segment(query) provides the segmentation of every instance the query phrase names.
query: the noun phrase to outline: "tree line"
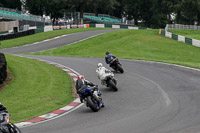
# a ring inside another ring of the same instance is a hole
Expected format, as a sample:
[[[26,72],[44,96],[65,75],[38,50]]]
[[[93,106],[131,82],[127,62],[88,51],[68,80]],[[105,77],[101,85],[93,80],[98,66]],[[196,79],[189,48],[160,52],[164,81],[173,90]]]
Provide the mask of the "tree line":
[[[129,20],[134,19],[135,25],[143,24],[143,26],[156,28],[160,27],[164,27],[168,23],[188,24],[192,25],[195,24],[200,25],[200,0],[0,0],[0,6],[21,10],[21,7],[19,3],[23,4],[26,10],[28,10],[31,14],[43,16],[44,14],[50,16],[54,20],[60,18],[64,16],[64,11],[65,13],[72,12],[80,12],[81,19],[83,16],[83,12],[95,13],[95,15],[102,14],[108,14],[120,18],[125,17]]]

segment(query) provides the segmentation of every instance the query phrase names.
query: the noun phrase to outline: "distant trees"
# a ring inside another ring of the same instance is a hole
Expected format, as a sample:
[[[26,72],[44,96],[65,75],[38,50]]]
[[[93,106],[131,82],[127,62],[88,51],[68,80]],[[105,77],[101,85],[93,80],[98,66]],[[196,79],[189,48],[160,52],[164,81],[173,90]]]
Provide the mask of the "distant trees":
[[[200,26],[200,0],[0,0],[0,6],[21,10],[20,1],[24,2],[27,10],[32,14],[43,16],[44,14],[50,16],[54,21],[64,15],[64,12],[80,12],[80,18],[83,18],[83,13],[86,12],[95,13],[95,15],[102,14],[108,14],[120,18],[125,17],[129,19],[129,20],[134,19],[135,24],[137,25],[142,23],[144,26],[151,27],[164,27],[168,23],[194,24],[195,21]]]
[[[0,6],[3,7],[10,8],[14,9],[21,10],[21,1],[19,0],[1,0],[0,2]]]

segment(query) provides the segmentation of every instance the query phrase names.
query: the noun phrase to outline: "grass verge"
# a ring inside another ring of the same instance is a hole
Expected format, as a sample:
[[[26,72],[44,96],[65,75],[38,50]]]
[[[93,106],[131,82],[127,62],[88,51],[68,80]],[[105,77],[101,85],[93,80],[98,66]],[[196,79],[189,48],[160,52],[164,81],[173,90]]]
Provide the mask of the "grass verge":
[[[12,47],[21,46],[26,44],[30,44],[36,42],[42,41],[50,38],[56,37],[62,35],[75,33],[87,31],[96,30],[102,30],[102,28],[76,28],[74,29],[70,29],[58,30],[46,32],[39,33],[23,37],[7,40],[2,41],[1,44],[1,48],[10,48]]]
[[[96,57],[104,57],[106,51],[109,51],[115,55],[119,58],[135,59],[142,60],[146,60],[164,62],[182,65],[196,68],[200,68],[200,61],[199,63],[200,55],[200,48],[180,42],[158,35],[158,30],[126,30],[122,31],[119,31],[107,33],[87,40],[71,45],[62,47],[55,49],[41,52],[33,53],[36,55],[64,56],[73,56]]]
[[[6,55],[9,70],[11,70],[14,76],[14,79],[10,85],[6,88],[0,91],[1,96],[0,101],[6,106],[8,110],[11,115],[11,121],[15,123],[27,120],[40,115],[50,112],[65,106],[73,100],[72,93],[73,95],[72,86],[72,82],[69,75],[60,69],[42,62],[14,56],[10,55]]]
[[[200,40],[200,30],[169,30],[169,32],[171,32],[175,34],[180,35],[191,38],[195,39]]]

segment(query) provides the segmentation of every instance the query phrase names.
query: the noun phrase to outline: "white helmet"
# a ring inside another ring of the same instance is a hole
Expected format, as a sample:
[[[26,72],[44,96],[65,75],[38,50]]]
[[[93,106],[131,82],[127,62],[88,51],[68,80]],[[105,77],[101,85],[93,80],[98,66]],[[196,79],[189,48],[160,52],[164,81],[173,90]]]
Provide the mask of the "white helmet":
[[[97,68],[103,67],[102,63],[98,63],[97,66]]]

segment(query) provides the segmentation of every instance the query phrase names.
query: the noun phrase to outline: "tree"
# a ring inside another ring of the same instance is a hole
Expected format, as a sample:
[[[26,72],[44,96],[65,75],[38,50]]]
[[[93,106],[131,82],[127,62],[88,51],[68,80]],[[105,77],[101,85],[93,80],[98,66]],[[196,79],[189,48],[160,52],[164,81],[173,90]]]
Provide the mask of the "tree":
[[[2,7],[14,9],[21,10],[21,1],[19,0],[1,0],[0,4]]]

